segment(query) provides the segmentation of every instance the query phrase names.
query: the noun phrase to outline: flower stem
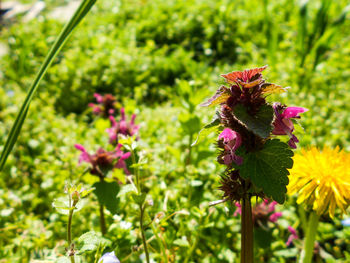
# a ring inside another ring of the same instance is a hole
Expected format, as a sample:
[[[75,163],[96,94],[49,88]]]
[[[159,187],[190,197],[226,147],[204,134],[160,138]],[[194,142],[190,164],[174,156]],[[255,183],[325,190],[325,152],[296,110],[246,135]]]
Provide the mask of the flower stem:
[[[242,200],[242,206],[241,227],[241,263],[253,263],[254,261],[253,244],[253,224],[252,217],[251,200],[250,196],[246,195],[245,195]]]
[[[106,233],[107,232],[106,227],[104,211],[104,206],[99,201],[99,206],[100,220],[100,224],[101,234],[104,236]],[[104,182],[104,179],[101,175],[100,178],[100,182]]]
[[[100,218],[100,224],[101,232],[103,236],[106,234],[106,226],[104,212],[104,207],[101,203],[99,206]]]
[[[131,150],[132,163],[135,165],[134,170],[134,174],[136,178],[136,187],[139,194],[141,193],[141,189],[140,182],[139,178],[138,167],[136,167],[136,158],[134,150]]]
[[[304,242],[304,246],[303,250],[301,254],[301,258],[300,262],[303,263],[311,263],[313,255],[315,238],[316,238],[317,228],[319,220],[319,217],[316,212],[312,211],[309,217],[308,227],[307,229],[306,236]]]
[[[71,204],[71,200],[72,202],[70,195],[69,197],[69,209],[70,207],[69,214],[67,228],[67,235],[68,247],[69,255],[71,263],[75,263],[74,252],[74,248],[72,248],[72,219],[75,207],[77,203],[77,201],[73,201],[72,207]]]
[[[145,207],[142,205],[140,205],[140,228],[142,237],[143,245],[146,257],[146,259],[147,263],[149,263],[150,262],[148,249],[147,245],[147,241],[145,235],[143,223],[144,211],[145,213]]]

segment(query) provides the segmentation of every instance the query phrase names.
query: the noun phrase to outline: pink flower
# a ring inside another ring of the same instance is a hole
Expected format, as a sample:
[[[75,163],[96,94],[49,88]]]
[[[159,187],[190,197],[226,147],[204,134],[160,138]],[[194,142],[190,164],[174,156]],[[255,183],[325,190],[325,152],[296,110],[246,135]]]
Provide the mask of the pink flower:
[[[114,96],[110,94],[106,94],[103,96],[97,93],[95,93],[94,96],[95,97],[98,104],[90,103],[87,105],[93,109],[93,113],[97,115],[101,115],[105,117],[107,117],[114,114],[116,110],[115,106],[116,102],[116,100]]]
[[[107,173],[115,168],[123,168],[126,174],[130,174],[127,168],[124,160],[130,157],[130,152],[124,153],[121,149],[122,145],[120,144],[116,147],[114,151],[109,152],[101,148],[99,148],[95,154],[89,154],[83,146],[79,144],[75,144],[75,148],[82,152],[81,153],[79,159],[79,164],[82,162],[90,163],[91,167],[90,169],[90,173],[96,175],[104,177]]]
[[[288,225],[288,230],[291,234],[288,239],[286,243],[287,247],[288,246],[292,243],[294,239],[298,239],[299,238],[296,231],[293,227],[289,226]]]
[[[112,127],[106,130],[109,135],[110,139],[110,143],[117,143],[118,141],[118,134],[121,134],[127,136],[131,136],[135,135],[138,131],[139,129],[139,125],[135,125],[135,121],[136,115],[134,114],[132,115],[130,123],[126,121],[125,110],[123,107],[121,110],[121,118],[119,122],[116,122],[115,118],[112,116],[109,118],[111,122]]]
[[[282,212],[276,212],[272,214],[269,216],[269,221],[273,223],[276,223],[278,219],[282,216]]]
[[[237,208],[234,213],[233,216],[237,216],[239,213],[241,216],[242,212],[242,207],[240,203],[238,202],[236,202],[235,205]]]
[[[296,143],[300,141],[296,137],[292,132],[294,131],[294,125],[291,119],[292,118],[300,118],[299,114],[308,111],[308,109],[300,107],[290,107],[284,108],[281,104],[277,103],[276,102],[273,106],[275,113],[274,128],[272,132],[275,135],[287,135],[291,138],[290,139],[288,143],[290,147],[295,149],[296,147]]]
[[[225,128],[221,133],[218,138],[219,140],[223,140],[224,148],[225,152],[223,158],[225,165],[230,165],[234,161],[237,165],[241,165],[243,162],[243,158],[239,156],[235,155],[235,151],[239,148],[242,142],[240,134],[234,131],[229,128]]]

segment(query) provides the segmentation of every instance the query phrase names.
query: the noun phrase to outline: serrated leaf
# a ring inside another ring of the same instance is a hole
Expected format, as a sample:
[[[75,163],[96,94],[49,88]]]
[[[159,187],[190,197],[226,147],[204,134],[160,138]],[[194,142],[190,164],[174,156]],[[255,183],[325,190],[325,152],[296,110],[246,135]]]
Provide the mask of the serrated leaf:
[[[208,124],[203,127],[200,131],[196,139],[192,144],[191,147],[195,146],[196,145],[210,134],[213,132],[218,130],[220,123],[220,118],[218,114],[216,114],[212,121]]]
[[[237,104],[234,109],[234,113],[235,117],[239,120],[251,131],[255,134],[263,138],[266,138],[270,136],[270,133],[272,129],[273,113],[273,109],[271,105],[262,105],[259,110],[255,115],[250,115],[242,104]]]
[[[74,209],[69,207],[69,200],[68,196],[63,196],[53,200],[52,206],[61,214],[68,215],[70,210],[72,209]],[[76,205],[74,211],[75,212],[76,212],[82,209],[86,202],[85,200],[80,200]]]
[[[246,179],[250,179],[257,187],[261,187],[266,195],[273,198],[276,201],[281,204],[285,201],[285,194],[287,190],[286,187],[289,182],[288,177],[289,173],[288,169],[292,168],[293,164],[292,158],[293,154],[288,145],[276,139],[267,141],[262,150],[257,152],[252,152],[245,155],[243,164],[239,166],[240,176]]]
[[[185,239],[177,239],[172,243],[174,244],[181,247],[188,247],[190,246],[188,241]]]
[[[95,188],[94,192],[96,195],[100,204],[104,205],[112,214],[117,214],[118,202],[117,196],[120,188],[117,182],[108,182],[102,181],[104,182],[98,182],[93,185]]]
[[[79,250],[79,254],[82,254],[83,252],[90,251],[96,251],[99,246],[103,247],[110,246],[112,242],[109,240],[101,236],[95,232],[94,231],[90,231],[90,232],[85,233],[78,238],[78,243],[80,243]]]
[[[279,94],[283,93],[287,91],[287,87],[285,88],[281,86],[275,84],[269,83],[267,84],[262,86],[262,93],[265,94]]]
[[[213,106],[226,102],[227,100],[231,95],[229,89],[224,86],[222,86],[217,90],[216,94],[205,102],[199,105],[205,107],[209,106]]]

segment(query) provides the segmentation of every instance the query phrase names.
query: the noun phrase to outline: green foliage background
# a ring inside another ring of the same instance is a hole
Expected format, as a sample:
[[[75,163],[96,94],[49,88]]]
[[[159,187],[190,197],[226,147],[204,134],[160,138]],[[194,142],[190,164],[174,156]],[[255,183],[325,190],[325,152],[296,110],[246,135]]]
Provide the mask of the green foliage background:
[[[0,178],[0,254],[1,262],[34,262],[64,255],[66,218],[58,214],[51,206],[52,200],[63,194],[64,182],[68,180],[93,185],[95,178],[83,173],[86,166],[77,166],[79,152],[74,149],[74,143],[84,144],[92,153],[100,146],[107,147],[106,122],[93,118],[86,105],[93,100],[93,92],[115,94],[128,113],[138,112],[137,121],[140,125],[140,147],[144,150],[149,164],[144,169],[148,196],[155,202],[149,213],[154,216],[161,211],[168,215],[178,211],[187,211],[174,216],[162,225],[164,238],[169,250],[175,255],[176,262],[237,262],[239,255],[239,220],[225,212],[225,204],[208,209],[209,202],[220,198],[221,193],[217,189],[223,168],[216,164],[216,152],[212,135],[191,150],[191,163],[186,165],[190,145],[203,125],[209,122],[215,110],[195,108],[223,82],[219,75],[231,71],[269,64],[264,75],[268,81],[290,87],[288,93],[270,98],[287,104],[309,108],[301,121],[305,131],[299,130],[300,146],[322,145],[339,146],[350,152],[350,19],[348,2],[323,0],[311,2],[254,0],[244,1],[213,0],[167,1],[114,1],[100,0],[77,29],[48,72],[32,105],[18,142]],[[46,1],[47,8],[40,17],[25,23],[19,19],[1,27],[0,42],[8,47],[8,53],[0,58],[0,151],[30,83],[62,26],[62,22],[50,18],[50,10],[68,1]],[[107,238],[113,242],[111,247],[121,260],[132,254],[125,262],[137,262],[140,254],[132,252],[132,247],[139,244],[136,211],[126,197],[121,196],[117,216],[108,215],[107,220],[110,227]],[[295,247],[287,248],[284,244],[288,237],[287,226],[299,221],[294,199],[290,198],[285,206],[279,206],[283,216],[278,227],[272,230],[272,242],[270,247],[257,250],[257,262],[294,262],[298,251]],[[343,262],[350,259],[350,228],[344,229],[337,218],[334,222],[324,217],[318,239],[323,251],[323,262]],[[99,228],[97,199],[91,195],[86,206],[76,214],[73,223],[74,237]],[[93,262],[93,252],[84,256],[84,262]],[[133,223],[130,229],[124,229],[120,221]]]

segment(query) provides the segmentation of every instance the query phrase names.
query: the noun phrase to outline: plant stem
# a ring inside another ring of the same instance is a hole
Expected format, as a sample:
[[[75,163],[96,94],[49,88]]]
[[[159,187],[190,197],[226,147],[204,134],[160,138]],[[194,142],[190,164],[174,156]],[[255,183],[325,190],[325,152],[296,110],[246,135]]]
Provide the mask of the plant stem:
[[[250,196],[248,194],[243,197],[242,202],[242,206],[241,227],[241,263],[253,263],[254,261],[253,246],[253,223],[252,219],[251,200]]]
[[[158,244],[160,248],[162,254],[163,260],[162,262],[166,263],[168,262],[167,257],[166,250],[162,241],[160,237],[158,236],[160,235],[158,231],[156,225],[155,227],[154,223],[151,223],[150,225],[155,236]]]
[[[311,263],[313,255],[315,238],[316,238],[317,228],[319,220],[319,216],[313,211],[312,211],[309,217],[308,227],[307,229],[306,236],[304,242],[304,246],[303,250],[301,254],[301,258],[300,262],[303,263]]]
[[[138,167],[134,166],[134,174],[136,178],[136,185],[138,193],[139,194],[141,194],[141,189],[140,182],[139,178]],[[132,163],[135,165],[137,164],[136,162],[136,158],[134,150],[131,150]]]
[[[74,200],[72,206],[70,206],[68,221],[67,228],[67,234],[68,248],[70,255],[69,255],[71,263],[75,263],[74,255],[74,251],[73,250],[73,255],[71,255],[72,249],[72,233],[71,235],[72,229],[71,231],[72,225],[72,219],[74,211],[75,206],[77,202],[75,201]],[[69,197],[69,205],[71,205],[71,200]]]
[[[100,221],[100,226],[101,232],[103,236],[105,235],[107,231],[106,228],[105,217],[104,212],[104,208],[103,204],[102,204],[99,202]],[[104,182],[104,179],[101,175],[100,178],[100,182]]]
[[[143,223],[143,219],[145,210],[145,207],[142,205],[140,205],[140,213],[141,211],[140,218],[140,227],[142,238],[144,249],[146,257],[146,259],[147,263],[149,263],[150,262],[148,249],[147,245],[147,241],[145,235]]]
[[[101,232],[103,236],[106,234],[106,226],[104,212],[104,207],[101,203],[99,207],[100,217],[100,224]]]

